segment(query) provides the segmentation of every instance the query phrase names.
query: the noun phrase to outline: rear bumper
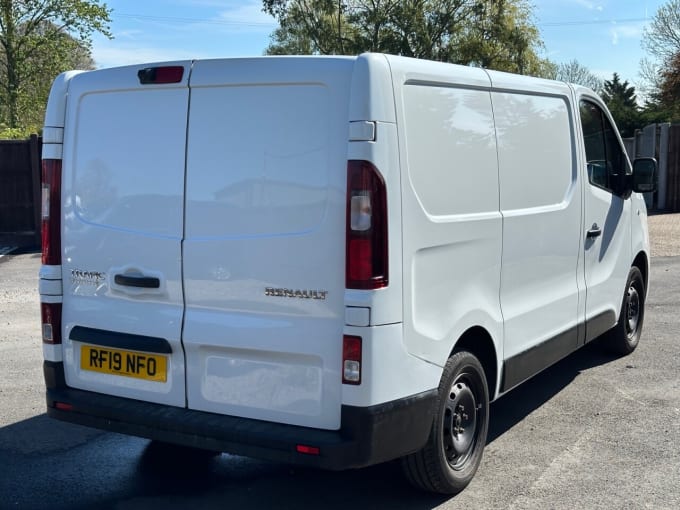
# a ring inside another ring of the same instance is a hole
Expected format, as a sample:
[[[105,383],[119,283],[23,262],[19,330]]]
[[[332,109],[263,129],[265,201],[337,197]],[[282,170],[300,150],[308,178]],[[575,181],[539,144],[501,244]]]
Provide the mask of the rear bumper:
[[[390,402],[369,407],[342,406],[341,427],[337,432],[222,415],[111,396],[67,387],[64,379],[63,364],[45,361],[44,370],[47,392],[47,414],[52,418],[110,431],[190,446],[257,458],[335,470],[362,467],[394,459],[418,450],[425,444],[430,433],[437,390],[432,390]],[[297,444],[319,448],[319,455],[297,453]]]

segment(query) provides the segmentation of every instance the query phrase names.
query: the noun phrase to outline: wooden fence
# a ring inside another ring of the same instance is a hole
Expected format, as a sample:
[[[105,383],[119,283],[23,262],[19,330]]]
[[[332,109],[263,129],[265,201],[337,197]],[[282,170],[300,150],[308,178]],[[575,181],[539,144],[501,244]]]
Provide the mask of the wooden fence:
[[[670,127],[669,133],[668,156],[668,167],[666,197],[666,210],[670,212],[680,212],[680,125],[674,125]]]
[[[653,157],[657,159],[658,165],[658,184],[656,193],[645,193],[645,200],[650,211],[671,213],[680,211],[680,125],[666,124],[651,124],[641,130],[637,130],[633,138],[623,139],[631,161],[638,157]]]
[[[39,249],[41,244],[40,231],[41,224],[40,211],[41,206],[40,175],[41,139],[34,135],[28,140],[0,140],[0,246],[10,246],[25,249]]]

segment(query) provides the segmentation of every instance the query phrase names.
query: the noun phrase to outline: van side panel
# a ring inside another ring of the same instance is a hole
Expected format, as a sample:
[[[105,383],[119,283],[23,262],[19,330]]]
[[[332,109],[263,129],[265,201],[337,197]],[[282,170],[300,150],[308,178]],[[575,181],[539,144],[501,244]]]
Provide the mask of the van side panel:
[[[186,229],[183,258],[186,310],[183,338],[187,361],[187,397],[189,409],[333,430],[340,427],[342,343],[345,314],[344,299],[345,205],[347,170],[348,110],[352,60],[271,59],[266,66],[250,60],[196,62],[192,75],[187,160],[186,205]]]
[[[501,210],[503,215],[503,245],[501,303],[505,322],[504,335],[504,351],[506,360],[518,356],[515,360],[521,366],[515,376],[513,361],[509,363],[506,377],[517,383],[577,348],[579,287],[577,280],[577,267],[580,251],[581,225],[581,182],[576,163],[576,142],[568,97],[538,95],[524,92],[492,92],[498,144]],[[532,354],[539,366],[521,356],[547,341],[542,355]]]
[[[416,68],[411,72],[402,72],[400,66],[404,61],[395,59],[390,62],[394,71],[402,172],[403,246],[404,281],[404,337],[408,352],[441,366],[445,364],[457,339],[471,326],[482,326],[489,332],[499,350],[502,337],[502,324],[498,291],[500,283],[501,231],[496,146],[488,79],[482,70],[440,66],[447,73],[435,74],[436,66]]]

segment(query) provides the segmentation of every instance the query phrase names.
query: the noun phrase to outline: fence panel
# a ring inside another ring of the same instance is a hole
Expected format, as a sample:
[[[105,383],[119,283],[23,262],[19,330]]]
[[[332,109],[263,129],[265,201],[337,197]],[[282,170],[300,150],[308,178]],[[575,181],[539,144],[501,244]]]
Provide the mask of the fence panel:
[[[680,125],[671,125],[669,132],[669,140],[667,182],[666,209],[669,212],[680,212]]]
[[[9,141],[0,141],[0,245],[6,245],[24,248],[38,248],[40,244],[40,161],[41,141],[36,135],[29,140]]]

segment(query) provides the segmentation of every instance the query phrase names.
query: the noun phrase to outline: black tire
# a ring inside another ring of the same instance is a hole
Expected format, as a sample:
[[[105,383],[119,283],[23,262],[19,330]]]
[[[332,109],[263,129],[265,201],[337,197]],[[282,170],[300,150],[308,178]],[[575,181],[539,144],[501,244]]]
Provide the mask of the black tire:
[[[489,395],[485,373],[478,359],[470,352],[462,351],[454,354],[446,363],[439,387],[439,397],[429,440],[421,450],[402,459],[402,467],[406,476],[413,485],[425,490],[442,494],[455,494],[463,490],[473,478],[481,461],[486,442],[489,419]]]
[[[644,280],[641,271],[635,265],[630,270],[624,293],[618,324],[604,335],[604,344],[607,350],[618,355],[626,355],[632,353],[638,345],[640,339],[645,313],[645,298],[646,292]]]

